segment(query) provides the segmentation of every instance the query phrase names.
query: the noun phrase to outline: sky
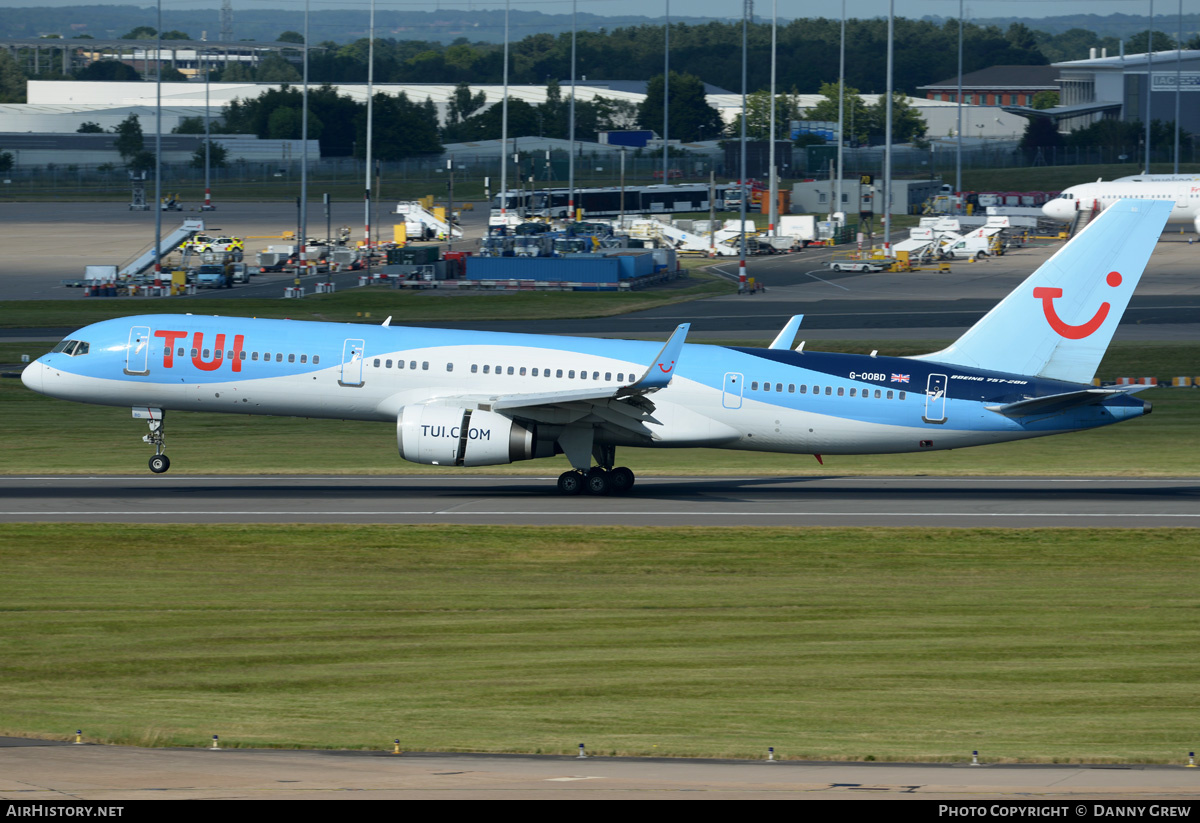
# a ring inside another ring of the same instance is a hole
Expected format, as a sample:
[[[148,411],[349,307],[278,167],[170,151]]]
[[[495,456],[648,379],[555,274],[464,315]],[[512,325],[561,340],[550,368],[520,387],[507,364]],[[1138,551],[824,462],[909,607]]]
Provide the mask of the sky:
[[[1015,16],[1037,18],[1070,14],[1148,14],[1151,0],[1008,0],[987,2],[964,0],[966,19]],[[668,0],[577,0],[578,11],[601,15],[639,15],[661,19]],[[375,8],[388,10],[485,9],[503,9],[502,0],[377,0]],[[742,0],[676,0],[671,5],[672,16],[741,17]],[[914,18],[930,15],[957,17],[960,0],[894,0],[895,15]],[[776,0],[780,18],[839,16],[837,3],[794,0]],[[150,0],[0,0],[0,8],[40,6],[119,5],[155,6]],[[548,14],[570,14],[573,0],[512,0],[512,9],[541,11]],[[848,18],[886,16],[888,9],[888,0],[845,0]],[[303,0],[232,0],[234,15],[240,9],[302,9]],[[309,0],[311,10],[369,8],[369,0]],[[164,11],[174,8],[220,7],[220,0],[162,0]],[[1178,12],[1179,0],[1160,0],[1155,6],[1156,15],[1173,15]],[[772,0],[754,0],[755,15],[760,19],[770,18]],[[1184,13],[1200,12],[1200,0],[1183,0]]]

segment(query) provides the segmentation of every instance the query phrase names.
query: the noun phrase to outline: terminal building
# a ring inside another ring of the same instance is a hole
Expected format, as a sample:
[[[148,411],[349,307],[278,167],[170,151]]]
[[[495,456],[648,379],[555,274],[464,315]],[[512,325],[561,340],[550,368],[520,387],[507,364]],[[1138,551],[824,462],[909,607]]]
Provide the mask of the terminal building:
[[[1170,123],[1176,119],[1176,93],[1178,88],[1181,129],[1190,133],[1200,132],[1200,78],[1200,50],[1179,50],[1115,56],[1098,55],[1094,53],[1086,59],[1056,63],[1051,67],[1058,72],[1057,81],[1061,89],[1060,106],[1040,110],[1020,105],[1004,105],[1005,110],[1022,116],[1053,118],[1063,132],[1088,126],[1103,118],[1145,122],[1149,94],[1150,119]]]

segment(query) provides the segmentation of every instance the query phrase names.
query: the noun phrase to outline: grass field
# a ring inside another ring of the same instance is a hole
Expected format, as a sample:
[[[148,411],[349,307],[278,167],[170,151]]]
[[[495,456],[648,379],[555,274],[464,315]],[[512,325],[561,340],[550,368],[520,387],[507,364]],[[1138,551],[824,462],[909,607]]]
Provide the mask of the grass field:
[[[1139,173],[1142,169],[1140,163],[963,169],[963,185],[967,191],[1052,191],[1101,178],[1108,180]],[[45,180],[18,181],[0,191],[0,201],[92,200],[96,201],[129,202],[129,186],[122,176],[115,174],[108,183],[92,182],[81,184],[64,176],[56,183]],[[223,200],[244,201],[289,200],[299,194],[300,182],[297,177],[239,181],[217,181],[213,186],[213,197],[217,203]],[[432,194],[441,202],[445,196],[445,179],[385,179],[381,190],[377,188],[376,195],[382,203],[398,199],[415,199]],[[325,192],[338,201],[356,200],[362,197],[362,182],[344,173],[333,179],[317,174],[309,179],[310,193],[316,203]],[[485,191],[482,180],[460,179],[455,182],[455,202],[475,201],[477,209],[482,207]],[[168,183],[165,190],[179,194],[185,204],[196,204],[204,200],[203,184],[198,182]],[[588,178],[579,184],[589,187],[618,186],[619,179]],[[1151,166],[1152,173],[1169,173],[1173,171],[1172,163],[1156,163]],[[1200,172],[1200,164],[1180,164],[1181,173]],[[944,181],[953,182],[955,171],[951,168],[938,172]],[[631,179],[626,180],[629,186],[653,184],[653,179]],[[549,185],[562,188],[568,184],[564,181],[551,181]],[[781,188],[790,189],[794,180],[780,182]],[[684,180],[689,183],[708,181]],[[548,184],[539,181],[540,188]]]
[[[769,745],[790,758],[962,761],[975,749],[988,761],[1180,762],[1195,747],[1200,603],[1192,573],[1200,551],[1200,530],[858,530],[50,525],[1,525],[0,734],[67,738],[80,727],[88,740],[130,744],[201,746],[218,733],[224,746],[385,748],[397,737],[405,749],[572,753],[580,741],[600,754],[761,757]]]
[[[613,316],[737,291],[735,282],[697,270],[675,287],[615,293],[583,292],[499,292],[486,294],[436,290],[411,291],[380,287],[366,287],[330,294],[313,294],[299,301],[268,298],[172,300],[169,304],[122,299],[82,298],[75,300],[40,300],[0,301],[0,328],[77,327],[107,319],[151,312],[210,314],[348,322],[380,322],[390,314],[396,322],[492,320],[499,316],[509,320]],[[701,261],[685,261],[690,267]],[[280,294],[285,283],[279,280]]]
[[[621,449],[620,460],[639,474],[732,475],[1069,475],[1194,476],[1200,472],[1200,390],[1161,388],[1140,394],[1155,405],[1151,416],[1088,432],[968,449],[918,454],[846,456],[826,456],[824,467],[808,456],[752,453],[705,449]],[[166,426],[173,474],[452,474],[456,470],[404,462],[397,454],[394,427],[376,423],[172,412]],[[132,419],[128,409],[89,406],[51,399],[34,393],[12,378],[0,381],[0,405],[6,416],[0,473],[144,473],[151,450],[141,442],[145,424]],[[1114,344],[1099,371],[1106,380],[1121,376],[1200,374],[1193,344]],[[471,470],[473,474],[555,475],[570,468],[563,457]],[[938,349],[938,341],[910,341],[892,344],[830,344],[823,349],[858,352],[878,345],[884,354],[914,354]],[[20,351],[37,357],[46,347],[0,343],[0,362],[16,363]]]

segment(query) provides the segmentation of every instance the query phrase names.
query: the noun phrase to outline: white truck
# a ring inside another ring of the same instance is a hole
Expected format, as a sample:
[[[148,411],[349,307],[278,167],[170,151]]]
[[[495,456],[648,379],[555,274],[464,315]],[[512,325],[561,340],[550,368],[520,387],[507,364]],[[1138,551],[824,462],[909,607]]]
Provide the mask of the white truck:
[[[891,264],[891,260],[836,260],[825,263],[832,271],[875,272],[879,272],[887,270]]]
[[[817,240],[817,226],[816,215],[781,215],[779,219],[778,234],[792,238],[796,241],[796,245],[803,247]]]
[[[985,226],[963,235],[944,236],[944,244],[941,251],[942,255],[949,259],[973,259],[977,260],[995,254],[1003,254],[1002,242],[999,236],[1004,228],[996,226]]]

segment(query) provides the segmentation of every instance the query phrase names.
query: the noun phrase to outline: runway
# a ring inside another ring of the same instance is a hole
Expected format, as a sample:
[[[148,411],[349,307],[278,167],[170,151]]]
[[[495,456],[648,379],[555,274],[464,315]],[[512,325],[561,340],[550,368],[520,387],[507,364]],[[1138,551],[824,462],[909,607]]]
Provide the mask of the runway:
[[[0,798],[23,801],[178,799],[705,799],[888,799],[977,801],[1003,799],[1026,804],[1051,798],[1110,801],[1155,797],[1162,806],[1191,805],[1200,795],[1200,771],[1179,766],[1046,766],[937,764],[782,762],[684,759],[446,754],[392,754],[385,752],[151,749],[65,744],[0,737]]]
[[[143,476],[0,477],[0,522],[273,523],[327,523],[671,526],[1029,528],[1040,527],[1200,527],[1200,478],[778,477],[640,477],[628,496],[562,496],[555,491],[554,477],[438,476],[187,477]]]

